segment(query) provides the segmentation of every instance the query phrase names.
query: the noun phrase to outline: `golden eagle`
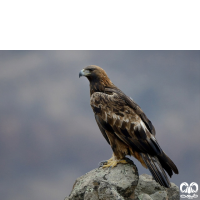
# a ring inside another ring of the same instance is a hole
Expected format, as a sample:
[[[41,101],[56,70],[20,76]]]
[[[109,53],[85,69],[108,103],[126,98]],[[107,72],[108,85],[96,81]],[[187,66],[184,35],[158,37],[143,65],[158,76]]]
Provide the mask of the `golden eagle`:
[[[106,73],[103,69],[95,65],[91,65],[81,70],[78,77],[84,76],[87,77],[90,83],[90,104],[94,112],[95,118],[99,128],[104,137],[111,147],[113,151],[113,155],[108,161],[104,163],[103,167],[113,167],[120,163],[127,163],[125,159],[125,155],[131,155],[137,159],[144,167],[149,169],[155,180],[161,185],[168,188],[170,187],[170,182],[165,172],[166,171],[170,177],[175,173],[178,174],[178,169],[171,159],[162,150],[155,137],[156,132],[154,126],[141,109],[132,99],[127,96],[111,82]]]

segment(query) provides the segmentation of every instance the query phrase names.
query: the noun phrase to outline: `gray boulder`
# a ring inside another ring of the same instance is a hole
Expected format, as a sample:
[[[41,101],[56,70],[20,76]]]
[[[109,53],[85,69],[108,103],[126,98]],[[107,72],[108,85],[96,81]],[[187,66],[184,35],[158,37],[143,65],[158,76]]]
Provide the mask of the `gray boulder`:
[[[179,189],[173,182],[171,188],[167,189],[159,185],[150,175],[144,174],[139,177],[137,168],[131,160],[127,159],[128,164],[119,164],[113,168],[103,168],[101,167],[93,170],[78,178],[74,184],[71,194],[64,200],[179,200]]]
[[[180,200],[179,187],[177,186],[173,183],[171,183],[171,187],[167,189],[156,182],[151,175],[144,174],[139,176],[139,181],[137,187],[136,187],[134,192],[136,197],[138,197],[138,200],[142,200],[149,199],[143,194],[147,194],[152,200]]]

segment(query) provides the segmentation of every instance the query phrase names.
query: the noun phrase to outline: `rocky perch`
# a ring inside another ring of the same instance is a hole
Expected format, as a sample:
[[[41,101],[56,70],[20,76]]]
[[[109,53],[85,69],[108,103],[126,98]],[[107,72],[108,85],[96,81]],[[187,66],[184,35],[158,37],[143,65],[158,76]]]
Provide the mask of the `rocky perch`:
[[[179,190],[178,186],[171,182],[171,188],[167,189],[159,185],[150,175],[144,174],[139,176],[137,168],[132,161],[128,159],[129,164],[119,164],[115,167],[110,169],[108,168],[98,168],[93,170],[78,178],[75,182],[71,194],[64,200],[180,200]]]

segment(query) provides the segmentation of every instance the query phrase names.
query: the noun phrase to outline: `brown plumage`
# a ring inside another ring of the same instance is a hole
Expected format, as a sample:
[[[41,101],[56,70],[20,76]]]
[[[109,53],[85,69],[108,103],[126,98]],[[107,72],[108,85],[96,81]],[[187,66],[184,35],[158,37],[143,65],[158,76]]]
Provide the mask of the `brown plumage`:
[[[132,99],[127,96],[111,82],[106,73],[103,69],[94,65],[92,65],[82,69],[78,76],[86,76],[90,83],[90,104],[94,112],[96,121],[100,130],[107,141],[110,145],[113,151],[113,155],[103,167],[113,167],[120,163],[127,163],[124,159],[126,155],[133,155],[144,167],[149,169],[155,180],[161,185],[166,187],[170,187],[170,182],[165,172],[166,171],[170,177],[175,173],[178,174],[178,169],[171,159],[166,155],[159,145],[155,137],[155,129],[151,122],[146,116],[142,110]]]

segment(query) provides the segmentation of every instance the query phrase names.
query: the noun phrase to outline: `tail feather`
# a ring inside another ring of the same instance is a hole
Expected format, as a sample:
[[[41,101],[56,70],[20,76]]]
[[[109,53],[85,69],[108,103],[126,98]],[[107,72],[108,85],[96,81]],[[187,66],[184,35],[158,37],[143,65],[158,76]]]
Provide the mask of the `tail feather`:
[[[141,153],[141,155],[144,161],[151,173],[155,180],[161,185],[165,187],[170,188],[171,185],[169,180],[161,164],[158,159],[158,158],[150,156],[151,155]]]
[[[165,162],[161,159],[159,159],[161,165],[168,174],[171,178],[173,174],[171,167]]]
[[[172,160],[163,152],[163,153],[162,157],[159,157],[158,155],[159,160],[161,161],[161,160],[168,165],[168,167],[172,169],[175,174],[178,174],[179,172],[176,166]],[[172,172],[171,176],[173,174]]]

